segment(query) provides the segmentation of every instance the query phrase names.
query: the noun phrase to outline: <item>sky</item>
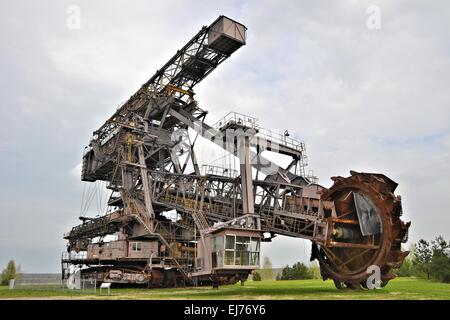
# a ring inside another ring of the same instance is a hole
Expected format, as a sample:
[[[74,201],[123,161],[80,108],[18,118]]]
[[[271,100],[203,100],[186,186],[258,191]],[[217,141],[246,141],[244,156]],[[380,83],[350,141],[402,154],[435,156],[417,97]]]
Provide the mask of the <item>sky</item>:
[[[13,258],[27,272],[58,272],[65,245],[62,235],[79,221],[85,184],[81,182],[79,168],[83,150],[91,135],[109,116],[204,25],[209,25],[217,16],[224,14],[248,26],[247,45],[236,52],[196,87],[196,99],[202,108],[209,111],[207,122],[213,123],[231,110],[256,117],[263,127],[285,131],[306,143],[309,165],[324,187],[332,186],[331,176],[349,176],[349,170],[383,173],[400,184],[396,192],[402,195],[405,221],[411,221],[410,242],[439,235],[450,238],[450,216],[448,206],[450,191],[450,9],[449,1],[272,1],[268,0],[230,1],[108,1],[5,0],[0,2],[0,176],[0,268]],[[262,256],[269,256],[275,268],[309,259],[309,242],[278,236],[272,243],[263,245]],[[203,147],[198,156],[200,162],[211,157],[211,150]],[[80,18],[73,23],[76,9]],[[376,17],[372,5],[377,5]]]

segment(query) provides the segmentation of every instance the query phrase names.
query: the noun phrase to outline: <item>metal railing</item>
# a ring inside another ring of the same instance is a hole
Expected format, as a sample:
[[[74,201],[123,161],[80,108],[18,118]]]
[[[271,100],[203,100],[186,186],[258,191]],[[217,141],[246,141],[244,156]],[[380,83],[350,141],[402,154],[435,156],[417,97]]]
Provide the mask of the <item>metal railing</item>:
[[[250,128],[257,129],[259,128],[259,124],[257,123],[258,119],[253,117],[242,114],[235,112],[229,112],[228,114],[215,123],[212,127],[218,130],[231,123],[234,124],[242,125],[242,126]]]
[[[259,128],[257,133],[256,136],[278,144],[279,145],[285,146],[298,151],[303,152],[305,151],[305,144],[294,139],[290,137],[286,130],[284,134],[263,128]]]
[[[229,112],[228,114],[215,123],[212,127],[220,131],[227,127],[227,125],[232,124],[236,124],[245,127],[255,129],[256,133],[255,137],[260,137],[265,139],[268,141],[296,150],[300,152],[305,152],[305,144],[289,136],[287,130],[283,133],[278,132],[274,130],[270,130],[265,128],[260,127],[259,123],[257,118],[239,113],[235,112]]]
[[[202,167],[201,171],[202,175],[211,175],[222,176],[231,178],[235,178],[240,174],[237,170],[220,166],[208,165],[202,165]]]
[[[85,251],[81,251],[79,252],[73,252],[67,253],[69,252],[63,252],[62,255],[62,260],[83,260],[87,259],[87,252]]]

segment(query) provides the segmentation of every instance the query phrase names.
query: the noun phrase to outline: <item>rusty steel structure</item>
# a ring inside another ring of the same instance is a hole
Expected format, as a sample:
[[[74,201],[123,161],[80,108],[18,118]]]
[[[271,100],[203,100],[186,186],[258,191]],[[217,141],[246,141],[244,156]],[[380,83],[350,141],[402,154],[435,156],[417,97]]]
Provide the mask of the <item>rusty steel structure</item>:
[[[338,288],[366,286],[368,266],[378,266],[381,271],[381,280],[384,285],[395,276],[391,270],[400,266],[407,253],[401,250],[401,244],[406,241],[409,224],[402,221],[401,197],[394,194],[397,184],[383,174],[350,172],[350,177],[333,177],[334,185],[328,189],[318,184],[315,178],[305,172],[306,162],[305,145],[289,136],[288,132],[281,134],[262,128],[255,118],[231,112],[213,126],[204,121],[208,112],[202,109],[194,98],[194,87],[233,53],[246,43],[246,26],[227,17],[221,16],[209,26],[204,27],[111,116],[94,134],[83,156],[81,178],[86,182],[104,181],[111,194],[108,200],[106,213],[93,218],[81,216],[82,222],[63,236],[68,242],[67,252],[62,256],[63,278],[67,280],[78,266],[82,277],[96,278],[97,283],[106,282],[153,287],[210,284],[214,286],[245,280],[251,272],[259,267],[260,243],[279,235],[312,240],[311,260],[318,259],[323,279],[332,279]],[[200,166],[196,159],[195,146],[198,135],[219,146],[240,163],[238,168],[209,165]],[[263,154],[273,152],[292,159],[286,168],[266,159]]]

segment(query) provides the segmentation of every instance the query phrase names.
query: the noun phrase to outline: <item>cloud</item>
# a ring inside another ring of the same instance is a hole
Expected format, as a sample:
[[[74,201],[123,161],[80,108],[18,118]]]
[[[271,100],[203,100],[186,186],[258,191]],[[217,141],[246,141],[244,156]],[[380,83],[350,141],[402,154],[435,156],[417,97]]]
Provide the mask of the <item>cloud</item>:
[[[448,229],[450,219],[446,213],[446,194],[450,188],[448,156],[449,152],[448,135],[450,128],[449,94],[447,88],[450,78],[449,39],[441,32],[449,28],[448,8],[442,4],[424,8],[419,2],[380,2],[382,17],[382,30],[370,32],[365,26],[366,13],[364,1],[353,7],[350,2],[309,7],[302,3],[265,1],[261,3],[248,2],[243,11],[242,18],[249,28],[248,43],[224,69],[220,75],[207,80],[208,84],[201,88],[197,96],[205,105],[213,106],[211,114],[223,113],[229,108],[258,117],[263,126],[279,129],[285,128],[306,141],[310,165],[325,186],[331,186],[330,175],[348,175],[349,170],[384,173],[400,183],[398,193],[403,195],[405,220],[412,220],[411,237],[414,242],[422,237],[431,238],[438,234],[449,236]],[[222,92],[230,92],[224,98]]]
[[[366,25],[368,1],[286,1],[253,0],[216,2],[200,1],[150,2],[102,1],[45,1],[1,2],[0,7],[0,86],[0,115],[3,121],[0,127],[0,165],[2,169],[2,186],[0,190],[0,213],[10,222],[0,226],[2,238],[0,264],[5,264],[9,256],[27,257],[25,268],[30,271],[59,271],[57,260],[64,245],[61,235],[77,222],[83,190],[78,171],[83,148],[88,142],[91,134],[108,116],[204,25],[208,24],[220,14],[228,14],[248,27],[248,43],[196,87],[196,97],[202,107],[210,112],[207,120],[210,124],[232,110],[257,117],[263,127],[280,130],[288,129],[293,135],[306,142],[310,165],[325,186],[331,186],[330,175],[348,175],[348,170],[384,172],[400,184],[398,193],[402,194],[406,220],[412,220],[411,236],[414,241],[421,237],[430,238],[439,233],[450,238],[446,199],[450,186],[450,117],[448,84],[450,80],[450,42],[447,32],[450,28],[450,8],[444,0],[427,3],[416,1],[377,1],[381,11],[381,30],[367,30]],[[273,256],[274,265],[279,266],[299,260],[289,252],[302,246],[299,240],[279,237],[274,243],[265,245],[263,255]],[[68,30],[66,9],[69,4],[80,5],[82,24],[81,30]],[[222,156],[221,152],[200,143],[204,152],[198,159],[203,161]],[[37,254],[28,249],[37,243],[40,238],[40,253],[47,252],[48,263],[37,264]],[[15,254],[11,243],[20,243]]]

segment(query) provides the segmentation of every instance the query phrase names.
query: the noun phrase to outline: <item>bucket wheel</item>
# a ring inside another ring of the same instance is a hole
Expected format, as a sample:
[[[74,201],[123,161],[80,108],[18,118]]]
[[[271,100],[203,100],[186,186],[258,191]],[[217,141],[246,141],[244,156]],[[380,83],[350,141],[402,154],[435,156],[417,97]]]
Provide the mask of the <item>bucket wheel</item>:
[[[381,287],[396,276],[390,270],[400,267],[408,252],[401,252],[401,243],[406,242],[410,222],[404,223],[400,218],[402,212],[401,197],[393,194],[398,184],[382,174],[360,173],[351,171],[351,176],[346,178],[340,177],[333,177],[334,185],[329,189],[322,191],[321,199],[334,202],[335,211],[328,218],[328,232],[326,242],[321,244],[313,243],[313,257],[319,260],[322,279],[332,279],[338,289],[346,288],[357,289],[362,287],[367,288],[367,280],[372,273],[368,271],[371,266],[379,267]]]

